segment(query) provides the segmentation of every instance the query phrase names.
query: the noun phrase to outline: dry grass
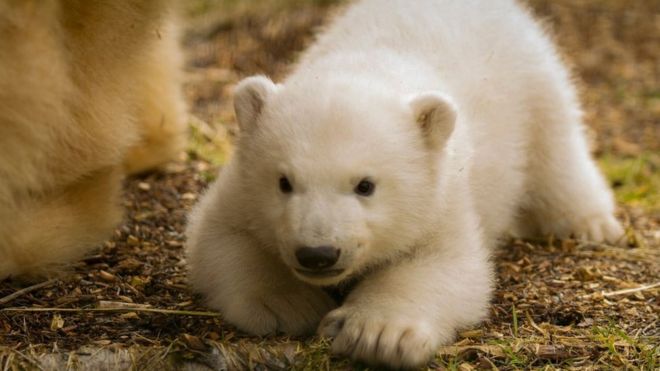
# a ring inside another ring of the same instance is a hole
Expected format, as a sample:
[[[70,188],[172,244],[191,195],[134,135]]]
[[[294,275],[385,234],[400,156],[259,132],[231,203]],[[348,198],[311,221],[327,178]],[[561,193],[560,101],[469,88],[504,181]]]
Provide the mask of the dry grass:
[[[204,306],[186,287],[182,232],[185,215],[229,153],[235,125],[231,105],[231,89],[240,78],[258,72],[280,78],[334,8],[334,1],[291,0],[277,1],[197,0],[188,4],[191,30],[186,38],[188,82],[185,91],[196,119],[191,124],[191,145],[185,160],[165,172],[128,180],[126,187],[127,221],[97,253],[72,266],[70,273],[36,288],[13,280],[0,284],[0,369],[74,368],[149,369],[213,368],[218,369],[365,369],[328,355],[328,344],[317,339],[253,338],[236,331]],[[571,241],[511,241],[496,252],[498,285],[493,301],[490,321],[461,333],[456,343],[441,349],[429,369],[656,369],[660,366],[658,306],[660,246],[660,69],[660,3],[652,0],[621,1],[609,0],[530,0],[531,7],[556,30],[558,40],[581,82],[587,123],[593,129],[596,154],[616,190],[621,205],[620,215],[629,229],[630,248],[621,248]]]

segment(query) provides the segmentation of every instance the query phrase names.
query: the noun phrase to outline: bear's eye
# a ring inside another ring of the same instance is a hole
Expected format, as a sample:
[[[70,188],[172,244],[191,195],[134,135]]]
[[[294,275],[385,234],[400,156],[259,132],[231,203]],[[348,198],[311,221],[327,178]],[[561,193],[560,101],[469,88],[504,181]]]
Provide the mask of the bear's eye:
[[[365,197],[370,196],[374,193],[375,189],[375,184],[371,181],[368,179],[362,179],[354,189],[354,192],[359,195]]]
[[[282,193],[283,193],[287,194],[292,192],[293,188],[290,182],[287,177],[283,176],[279,178],[279,187]]]

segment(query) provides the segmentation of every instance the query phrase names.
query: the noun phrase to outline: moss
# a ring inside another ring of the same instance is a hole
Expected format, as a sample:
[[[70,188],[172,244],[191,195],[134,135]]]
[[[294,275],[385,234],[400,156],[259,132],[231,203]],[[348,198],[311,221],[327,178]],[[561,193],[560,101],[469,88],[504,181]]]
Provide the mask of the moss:
[[[609,154],[603,156],[599,159],[599,163],[613,187],[618,202],[633,206],[640,206],[645,208],[650,211],[660,211],[660,154],[644,153],[636,157],[626,157]]]

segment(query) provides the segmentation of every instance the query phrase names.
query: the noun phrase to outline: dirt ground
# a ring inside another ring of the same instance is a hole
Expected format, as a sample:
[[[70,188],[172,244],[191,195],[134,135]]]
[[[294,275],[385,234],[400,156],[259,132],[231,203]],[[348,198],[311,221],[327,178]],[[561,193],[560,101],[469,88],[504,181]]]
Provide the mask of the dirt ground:
[[[228,155],[236,128],[231,105],[231,89],[240,78],[260,72],[281,79],[315,32],[338,7],[335,1],[301,0],[240,2],[233,0],[197,0],[186,6],[188,29],[184,41],[187,59],[185,92],[191,109],[191,145],[182,160],[163,171],[126,180],[126,221],[96,253],[71,266],[68,274],[39,283],[0,281],[0,370],[81,368],[93,370],[102,369],[366,369],[361,365],[328,355],[328,343],[317,338],[250,337],[235,330],[187,289],[183,232],[185,216]],[[509,241],[496,251],[498,283],[488,322],[460,333],[455,344],[441,348],[428,369],[658,369],[660,365],[659,289],[660,265],[660,3],[653,0],[531,0],[532,9],[553,31],[581,86],[587,123],[594,137],[594,150],[618,195],[619,215],[628,228],[628,248],[574,241]]]

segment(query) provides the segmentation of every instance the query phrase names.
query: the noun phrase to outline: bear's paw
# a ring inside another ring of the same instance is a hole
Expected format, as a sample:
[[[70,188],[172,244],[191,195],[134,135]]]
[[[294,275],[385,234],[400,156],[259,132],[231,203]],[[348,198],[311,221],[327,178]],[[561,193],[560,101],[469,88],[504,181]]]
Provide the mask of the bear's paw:
[[[321,336],[334,338],[332,345],[332,353],[348,356],[354,359],[377,365],[384,365],[395,368],[419,367],[430,359],[439,345],[439,336],[430,324],[414,316],[408,316],[403,313],[383,315],[377,311],[352,311],[342,307],[329,313],[320,324],[318,332]]]
[[[259,295],[239,301],[233,302],[223,313],[226,320],[235,325],[240,329],[249,333],[262,336],[280,333],[288,335],[305,335],[312,334],[323,316],[336,307],[335,302],[322,290],[309,289],[300,291],[276,292]]]

